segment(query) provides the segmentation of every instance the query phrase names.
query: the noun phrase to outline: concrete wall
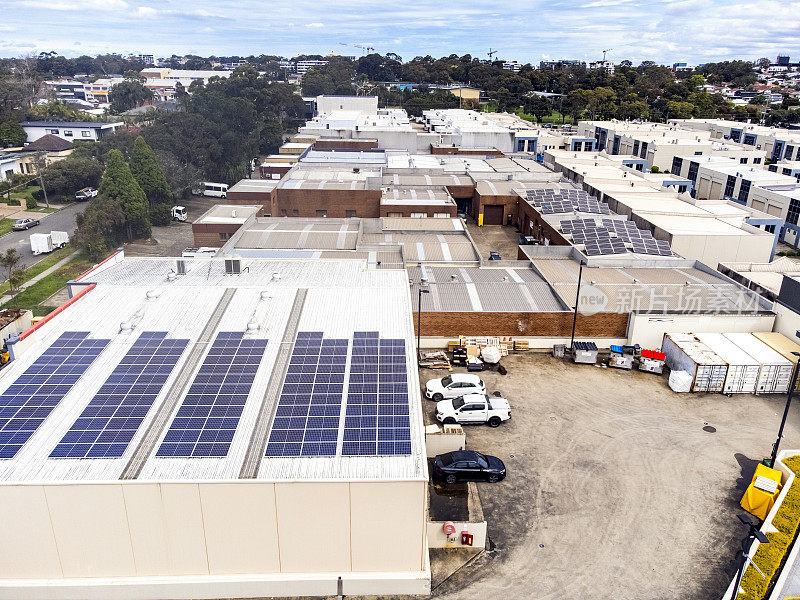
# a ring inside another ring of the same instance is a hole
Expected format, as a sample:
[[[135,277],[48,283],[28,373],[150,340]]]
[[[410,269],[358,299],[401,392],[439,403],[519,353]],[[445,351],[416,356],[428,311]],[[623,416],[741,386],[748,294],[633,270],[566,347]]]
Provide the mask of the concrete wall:
[[[773,331],[779,332],[792,341],[798,340],[796,334],[800,329],[800,314],[780,303],[775,302],[773,309],[776,314]]]
[[[635,314],[631,315],[628,333],[628,344],[638,344],[645,348],[652,349],[660,348],[665,333],[688,333],[707,332],[720,333],[739,332],[772,331],[773,323],[775,319],[774,315],[682,315],[678,314],[662,315]]]
[[[322,95],[316,97],[317,114],[322,115],[329,114],[337,110],[358,111],[367,114],[377,114],[378,108],[378,100],[377,96],[328,96]]]
[[[227,575],[256,576],[268,581],[280,575],[285,584],[277,594],[266,593],[254,595],[301,595],[302,589],[291,585],[313,574],[333,582],[340,575],[347,580],[348,573],[394,573],[403,578],[426,571],[426,481],[327,482],[239,482],[177,483],[116,482],[106,484],[0,485],[0,587],[0,597],[11,598],[16,585],[59,587],[61,582],[73,590],[57,592],[54,597],[82,597],[75,587],[88,578],[87,586],[113,584],[113,578],[129,578],[145,587],[151,578],[187,578],[198,583],[198,588],[152,597],[204,597],[204,581],[210,584]],[[383,587],[377,574],[370,594],[404,593],[398,588]],[[234,578],[229,588],[214,588],[218,597],[238,597]],[[145,597],[141,589],[132,595],[115,597]]]
[[[653,236],[659,239],[668,239],[674,252],[686,258],[699,261],[712,267],[725,262],[769,262],[772,254],[774,239],[772,235],[761,234],[745,235],[687,235],[675,234],[669,240],[669,235],[656,228]]]
[[[434,457],[438,455],[453,451],[462,450],[465,448],[465,434],[462,429],[461,433],[444,433],[426,434],[426,455],[429,457]]]

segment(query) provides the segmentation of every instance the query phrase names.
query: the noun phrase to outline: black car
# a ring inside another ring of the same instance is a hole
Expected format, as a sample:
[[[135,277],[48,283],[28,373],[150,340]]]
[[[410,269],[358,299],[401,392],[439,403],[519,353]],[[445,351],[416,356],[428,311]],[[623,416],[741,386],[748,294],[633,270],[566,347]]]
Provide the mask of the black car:
[[[459,481],[482,481],[495,482],[503,480],[506,475],[506,469],[504,463],[499,459],[493,456],[483,454],[475,451],[461,450],[438,455],[434,459],[432,473],[434,479],[442,480],[448,483],[455,483]]]

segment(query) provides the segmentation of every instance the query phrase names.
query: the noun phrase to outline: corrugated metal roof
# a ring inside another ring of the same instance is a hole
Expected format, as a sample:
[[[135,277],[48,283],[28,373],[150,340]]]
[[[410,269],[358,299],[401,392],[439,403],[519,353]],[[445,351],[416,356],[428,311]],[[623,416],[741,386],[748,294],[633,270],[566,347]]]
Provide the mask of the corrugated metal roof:
[[[401,270],[369,268],[363,261],[318,261],[242,260],[242,275],[225,275],[222,260],[187,260],[187,275],[166,279],[175,262],[170,259],[127,259],[96,274],[97,287],[31,335],[31,348],[0,373],[0,389],[6,389],[63,331],[76,330],[90,331],[92,336],[112,339],[110,344],[14,459],[0,461],[0,481],[116,481],[189,354],[186,350],[124,456],[119,459],[52,459],[47,457],[126,352],[139,331],[168,331],[170,337],[190,338],[190,346],[196,342],[226,288],[236,289],[215,331],[250,331],[245,335],[269,339],[267,349],[247,401],[228,455],[223,458],[162,458],[150,453],[138,478],[142,480],[213,480],[237,479],[262,401],[274,404],[278,398],[264,396],[298,288],[308,289],[301,314],[298,331],[322,331],[325,336],[352,339],[354,331],[377,331],[384,337],[405,339],[412,435],[412,455],[402,456],[263,459],[258,475],[259,479],[301,480],[306,479],[425,479],[427,475],[418,377],[414,362],[414,344],[407,274]],[[134,333],[119,333],[123,320],[134,324]],[[259,325],[254,332],[246,326],[253,322]],[[157,290],[150,299],[146,297],[147,290]],[[162,439],[168,425],[159,434]]]

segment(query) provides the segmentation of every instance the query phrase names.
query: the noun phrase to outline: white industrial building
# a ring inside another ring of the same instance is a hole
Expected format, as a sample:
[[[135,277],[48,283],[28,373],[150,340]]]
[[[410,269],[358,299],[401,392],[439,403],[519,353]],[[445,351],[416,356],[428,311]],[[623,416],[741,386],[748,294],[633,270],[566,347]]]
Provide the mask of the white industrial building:
[[[426,532],[427,473],[407,274],[401,269],[369,269],[363,261],[322,261],[123,259],[118,255],[71,286],[72,301],[12,344],[13,361],[0,375],[4,412],[0,424],[0,596],[7,599],[198,598],[335,595],[340,581],[345,595],[428,594],[430,587]]]
[[[27,136],[27,143],[33,142],[46,135],[51,134],[70,141],[96,141],[106,135],[114,133],[118,127],[124,126],[122,122],[107,123],[89,122],[45,121],[25,121],[20,123]]]

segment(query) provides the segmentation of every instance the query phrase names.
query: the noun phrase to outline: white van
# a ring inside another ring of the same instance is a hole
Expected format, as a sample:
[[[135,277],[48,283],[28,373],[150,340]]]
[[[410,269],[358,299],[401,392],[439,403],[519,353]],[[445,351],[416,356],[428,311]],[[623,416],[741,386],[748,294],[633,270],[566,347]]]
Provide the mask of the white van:
[[[202,195],[206,196],[215,197],[225,198],[229,186],[223,183],[203,182]]]

